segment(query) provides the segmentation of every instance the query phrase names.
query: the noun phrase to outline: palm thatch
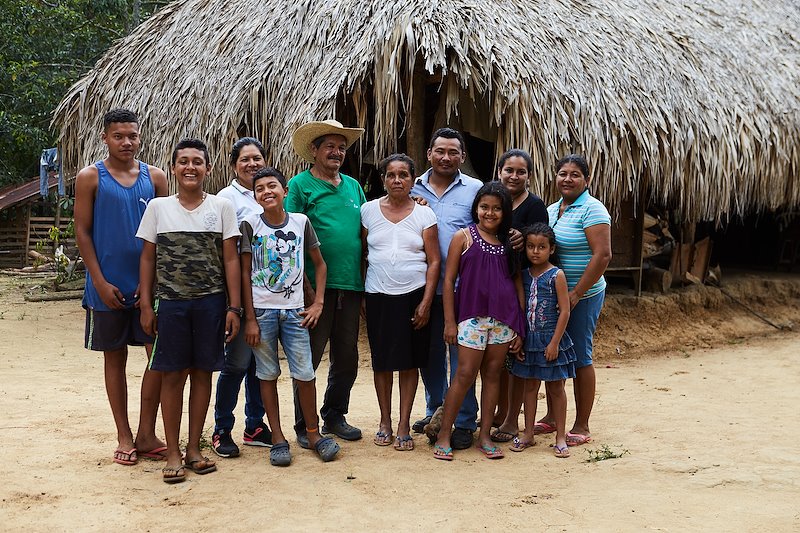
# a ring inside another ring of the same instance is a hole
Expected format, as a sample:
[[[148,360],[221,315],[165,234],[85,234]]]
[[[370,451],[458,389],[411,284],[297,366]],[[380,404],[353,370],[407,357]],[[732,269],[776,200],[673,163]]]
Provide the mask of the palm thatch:
[[[415,97],[410,80],[416,67],[440,78],[448,112],[457,112],[465,93],[486,101],[497,132],[497,154],[512,146],[527,149],[534,155],[533,189],[552,197],[553,161],[572,150],[584,154],[594,166],[594,192],[612,206],[631,195],[646,194],[651,202],[676,207],[686,220],[717,220],[755,210],[794,208],[800,204],[800,5],[796,1],[710,0],[696,3],[673,0],[616,1],[522,0],[180,0],[164,8],[107,53],[69,92],[55,112],[66,168],[73,170],[103,154],[99,125],[104,111],[120,105],[137,110],[142,118],[143,159],[166,167],[171,147],[181,136],[198,136],[210,144],[214,169],[209,189],[216,190],[231,178],[225,159],[234,140],[243,132],[260,137],[268,148],[271,162],[290,175],[304,166],[291,149],[291,132],[304,121],[335,117],[345,106],[369,135],[357,149],[361,155],[374,146],[376,158],[393,151],[405,127],[405,114]]]

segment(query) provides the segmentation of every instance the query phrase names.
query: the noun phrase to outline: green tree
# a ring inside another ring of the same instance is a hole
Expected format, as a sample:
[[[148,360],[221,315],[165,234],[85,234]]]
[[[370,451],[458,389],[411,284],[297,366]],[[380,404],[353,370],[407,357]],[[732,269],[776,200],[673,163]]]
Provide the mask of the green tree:
[[[91,68],[106,50],[118,39],[125,36],[157,9],[168,2],[164,1],[143,2],[139,0],[56,0],[42,1],[0,0],[0,115],[0,187],[27,180],[38,174],[39,155],[42,149],[54,146],[58,134],[49,128],[54,109],[69,87]]]

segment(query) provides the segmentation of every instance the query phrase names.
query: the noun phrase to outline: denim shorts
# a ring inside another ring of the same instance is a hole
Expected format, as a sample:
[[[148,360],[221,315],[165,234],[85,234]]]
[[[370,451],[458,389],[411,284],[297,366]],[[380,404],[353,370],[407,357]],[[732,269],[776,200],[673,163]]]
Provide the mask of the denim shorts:
[[[256,320],[260,330],[260,343],[252,349],[256,360],[256,377],[262,380],[271,381],[277,380],[281,373],[277,348],[279,338],[286,356],[291,377],[299,381],[312,381],[315,377],[312,361],[309,331],[300,325],[303,317],[298,314],[304,309],[255,309]]]
[[[604,302],[605,290],[588,298],[581,299],[572,310],[566,330],[573,342],[573,346],[577,357],[575,368],[581,368],[593,364],[593,337],[598,319]]]
[[[482,351],[486,349],[487,345],[494,344],[503,344],[512,341],[516,336],[515,332],[507,325],[491,317],[476,317],[462,321],[458,325],[458,334],[457,341],[459,345],[470,348]]]

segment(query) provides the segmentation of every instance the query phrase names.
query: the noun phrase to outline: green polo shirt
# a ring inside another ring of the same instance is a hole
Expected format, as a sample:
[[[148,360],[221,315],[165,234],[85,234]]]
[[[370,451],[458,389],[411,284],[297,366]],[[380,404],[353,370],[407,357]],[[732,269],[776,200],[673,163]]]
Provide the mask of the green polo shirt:
[[[320,241],[320,249],[327,266],[327,288],[360,291],[365,290],[361,270],[361,259],[362,255],[360,207],[366,200],[360,184],[353,178],[340,173],[341,181],[338,187],[316,178],[307,170],[291,178],[288,184],[289,192],[285,199],[286,211],[303,213],[307,215]],[[311,283],[315,285],[314,267],[311,261],[306,261],[306,273]]]

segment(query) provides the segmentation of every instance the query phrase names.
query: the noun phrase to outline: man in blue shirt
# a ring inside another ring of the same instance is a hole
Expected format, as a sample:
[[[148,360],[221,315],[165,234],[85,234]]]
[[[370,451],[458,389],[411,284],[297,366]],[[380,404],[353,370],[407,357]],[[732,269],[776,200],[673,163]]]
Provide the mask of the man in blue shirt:
[[[436,215],[442,264],[445,264],[450,243],[456,231],[472,222],[471,207],[476,194],[482,185],[481,181],[460,172],[460,166],[465,160],[465,143],[462,134],[450,128],[441,128],[433,133],[427,153],[431,168],[416,180],[411,192],[412,196],[424,198]],[[442,405],[448,386],[446,348],[443,338],[444,322],[442,299],[442,285],[445,270],[443,266],[430,315],[431,339],[428,366],[421,371],[426,393],[426,417],[414,423],[413,428],[414,432],[421,432],[437,408]],[[473,433],[477,428],[477,416],[478,406],[474,385],[468,390],[455,422],[455,430],[452,435],[452,447],[456,449],[467,449],[473,444]],[[457,346],[452,344],[449,348],[450,360],[450,376],[455,375],[458,363]]]

